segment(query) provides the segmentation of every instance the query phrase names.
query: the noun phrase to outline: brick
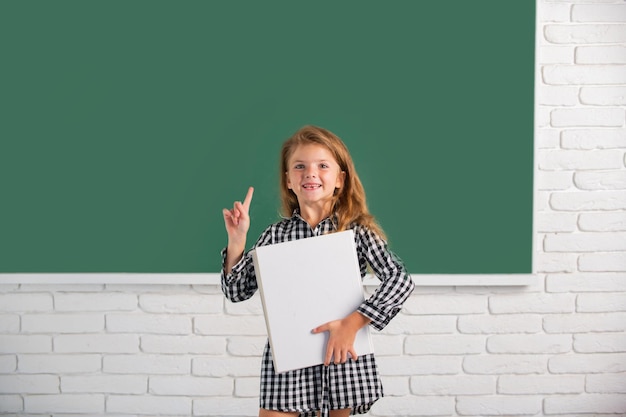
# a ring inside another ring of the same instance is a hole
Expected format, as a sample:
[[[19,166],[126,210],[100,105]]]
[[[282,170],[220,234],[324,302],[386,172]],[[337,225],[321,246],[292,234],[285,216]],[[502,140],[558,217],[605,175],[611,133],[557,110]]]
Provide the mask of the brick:
[[[489,303],[490,311],[494,314],[547,313],[547,314],[556,313],[565,313],[574,312],[575,296],[570,294],[544,294],[540,293],[534,294],[521,294],[513,294],[490,297]]]
[[[213,355],[221,355],[226,353],[226,341],[224,337],[218,336],[210,336],[188,335],[183,336],[169,335],[145,335],[141,337],[141,351],[147,353],[174,354],[190,354]]]
[[[101,363],[101,356],[96,354],[83,355],[79,354],[66,355],[60,354],[28,354],[19,356],[19,373],[26,373],[66,374],[99,372],[102,368]]]
[[[581,255],[579,259],[579,270],[582,272],[588,271],[609,272],[626,272],[626,253],[597,253]]]
[[[191,317],[161,314],[108,314],[106,317],[106,327],[109,332],[118,333],[163,334],[168,334],[183,335],[192,333],[192,322]]]
[[[410,394],[410,376],[391,376],[381,375],[381,381],[384,388],[385,396],[389,396],[398,397],[405,396]]]
[[[22,396],[18,395],[0,395],[0,412],[7,413],[20,413],[16,415],[23,416],[24,414],[20,412],[23,411],[23,401]]]
[[[487,341],[487,350],[490,353],[507,354],[543,354],[566,353],[572,351],[572,339],[570,335],[555,335],[535,334],[533,335],[497,335],[489,337]]]
[[[554,213],[540,212],[535,214],[535,226],[537,232],[574,232],[577,228],[577,223],[576,225],[577,215],[574,213],[566,213],[560,212]]]
[[[461,358],[454,356],[428,356],[393,357],[377,357],[377,362],[381,375],[393,376],[434,375],[454,375],[461,372]]]
[[[234,396],[239,397],[251,397],[258,398],[260,390],[260,377],[245,377],[243,378],[237,378],[235,381]]]
[[[267,334],[265,322],[263,316],[249,316],[244,315],[240,316],[199,316],[194,319],[194,333],[202,335],[221,335],[225,336],[245,334],[251,336],[262,336]]]
[[[411,355],[444,355],[467,354],[476,354],[485,352],[485,337],[481,336],[459,335],[423,335],[419,336],[407,336],[405,342],[405,353]]]
[[[398,397],[385,397],[379,400],[369,413],[373,416],[427,416],[431,417],[440,416],[450,416],[455,414],[455,397],[417,396],[409,396]]]
[[[487,396],[465,397],[458,397],[456,407],[458,414],[464,416],[472,416],[505,415],[509,416],[518,415],[534,415],[539,414],[542,410],[542,398],[538,396],[528,396]]]
[[[616,231],[626,231],[626,216],[621,212],[598,212],[594,213],[580,213],[578,220],[578,226],[581,231],[611,232]]]
[[[496,393],[496,378],[491,376],[462,376],[457,375],[453,376],[427,376],[411,377],[410,382],[410,389],[412,394],[417,395],[491,395]]]
[[[547,369],[547,357],[539,355],[515,355],[506,354],[502,355],[478,355],[466,356],[463,361],[463,370],[468,374],[499,375],[514,374],[528,374],[545,373]]]
[[[544,330],[548,333],[578,333],[599,332],[626,331],[626,314],[618,312],[616,313],[588,313],[566,314],[555,314],[544,317]]]
[[[27,333],[94,333],[104,331],[104,316],[101,314],[24,314],[22,317],[22,332]]]
[[[580,46],[575,49],[575,62],[578,64],[626,64],[626,47],[622,45],[613,45],[609,46]],[[610,88],[602,88],[602,90],[606,90],[606,93],[610,93]],[[619,87],[611,87],[615,89]]]
[[[571,4],[567,4],[553,3],[543,2],[538,4],[538,8],[540,12],[538,14],[539,21],[542,23],[549,22],[568,22],[570,17]]]
[[[192,411],[192,398],[181,396],[176,397],[172,396],[151,396],[147,395],[143,396],[127,395],[109,395],[106,400],[106,408],[107,412],[146,414],[159,415],[163,414],[180,415],[191,415]]]
[[[541,129],[536,129],[535,140],[535,145],[537,149],[554,149],[559,147],[560,137],[561,133],[561,129],[547,128],[543,128]]]
[[[600,354],[574,354],[558,355],[551,358],[548,363],[549,372],[556,374],[594,374],[611,373],[626,372],[626,354],[622,353],[602,353]]]
[[[205,399],[205,398],[194,399],[193,404],[193,415],[204,416],[236,417],[247,416],[254,416],[258,415],[259,409],[259,403],[258,398],[215,397]]]
[[[549,292],[598,292],[626,292],[626,278],[624,274],[612,273],[579,273],[577,274],[561,274],[549,275],[546,279],[546,290]]]
[[[549,415],[553,414],[576,413],[626,413],[626,402],[622,395],[612,394],[589,394],[585,395],[568,395],[547,397],[544,402],[544,412]]]
[[[626,209],[626,192],[622,191],[604,191],[584,192],[555,192],[551,194],[550,202],[550,206],[555,210],[575,212],[602,210],[622,210]]]
[[[12,373],[16,371],[17,367],[17,357],[14,355],[0,355],[0,374],[7,373]]]
[[[469,315],[459,317],[458,328],[461,333],[478,334],[518,333],[535,333],[541,331],[542,325],[542,320],[540,315],[515,314],[517,315],[488,315]]]
[[[456,330],[456,317],[448,315],[416,316],[417,315],[399,314],[383,329],[382,333],[389,335],[418,334],[431,334],[454,333]]]
[[[626,148],[626,129],[571,129],[562,131],[561,140],[561,146],[565,149],[585,149],[589,150],[596,149],[605,149]]]
[[[611,87],[584,87],[581,89],[580,98],[582,104],[590,105],[613,106],[626,105],[626,88],[622,87],[613,86]]]
[[[189,376],[156,376],[149,379],[149,390],[150,394],[157,395],[189,396],[224,396],[232,394],[234,381],[230,378],[220,378]]]
[[[25,375],[16,374],[12,375],[0,375],[0,394],[50,394],[59,393],[59,377],[52,375]]]
[[[537,160],[540,171],[565,170],[589,170],[620,169],[622,165],[623,152],[615,150],[606,150],[590,152],[583,150],[567,150],[553,151],[546,150],[539,152]]]
[[[593,65],[571,65],[555,64],[544,66],[541,71],[543,82],[548,85],[561,86],[573,85],[582,86],[621,85],[626,84],[626,65],[617,64]],[[553,123],[552,126],[612,126],[623,126],[620,124],[616,124],[618,116],[616,110],[611,113],[601,111],[591,112],[593,111],[579,112],[575,113],[571,113],[565,121],[558,123]],[[585,124],[576,124],[575,115],[585,118]],[[594,115],[602,118],[597,124],[593,124],[591,119]],[[580,110],[594,110],[592,109],[577,109]],[[567,114],[567,112],[560,111],[560,113]]]
[[[105,409],[104,404],[104,396],[100,394],[60,394],[56,395],[29,395],[24,397],[24,410],[29,413],[50,413],[52,410],[55,414],[62,413],[103,413]]]
[[[555,394],[568,394],[581,393],[585,392],[585,376],[539,375],[501,375],[498,380],[498,393],[509,395],[527,395],[540,394],[544,395]]]
[[[591,44],[622,43],[626,43],[626,25],[616,24],[578,24],[570,25],[551,24],[544,27],[544,35],[546,40],[551,43],[558,44]]]
[[[267,337],[263,336],[252,337],[244,336],[236,336],[228,339],[227,350],[230,355],[235,356],[258,356],[262,353],[267,342]]]
[[[623,109],[619,108],[603,107],[605,108],[558,108],[551,111],[551,126],[556,127],[620,127],[624,125],[625,114]],[[622,69],[626,72],[626,66]]]
[[[572,21],[577,22],[626,22],[626,5],[620,4],[595,4],[591,5],[574,5],[572,8]]]
[[[542,45],[537,52],[537,63],[541,65],[552,64],[573,64],[575,55],[575,47],[571,46],[553,45]],[[538,102],[542,105],[544,103]]]
[[[160,355],[144,354],[142,355],[106,355],[103,359],[103,372],[114,374],[141,374],[186,375],[190,374],[191,368],[191,358],[179,355]]]
[[[539,105],[550,106],[575,106],[579,104],[578,95],[579,91],[578,87],[566,86],[545,86],[537,92],[536,100]]]
[[[587,232],[583,233],[571,233],[547,234],[544,241],[544,250],[548,252],[585,252],[608,251],[621,251],[626,250],[626,232],[614,232],[610,233],[594,232]]]
[[[61,312],[80,312],[101,311],[105,312],[116,311],[129,311],[136,310],[138,302],[137,295],[128,293],[119,293],[103,292],[101,293],[56,293],[54,296],[55,310]]]
[[[377,333],[373,333],[372,338],[374,348],[377,357],[382,356],[399,356],[403,354],[404,336],[398,335],[389,335]]]
[[[262,303],[258,291],[253,297],[249,299],[244,302],[234,303],[226,301],[224,305],[225,305],[225,313],[230,316],[247,315],[262,315],[263,313]],[[221,295],[222,299],[225,296]]]
[[[599,312],[626,312],[626,293],[612,293],[608,294],[604,293],[593,293],[591,294],[579,294],[577,297],[577,312],[585,313],[586,312],[590,313]]]
[[[98,334],[84,335],[62,335],[54,337],[54,350],[58,353],[134,353],[139,352],[139,337],[135,335],[107,334]]]
[[[577,266],[578,254],[562,253],[553,253],[536,253],[534,256],[534,260],[536,269],[535,273],[545,273],[568,272],[577,272]]]
[[[542,190],[552,191],[557,190],[561,191],[575,188],[573,180],[574,174],[569,171],[550,171],[542,170],[537,173],[535,186],[537,190]]]
[[[581,353],[613,353],[626,352],[626,334],[622,333],[594,333],[592,334],[578,334],[574,335],[574,351]]]
[[[204,357],[194,358],[192,362],[192,374],[199,376],[218,377],[216,378],[227,377],[251,377],[258,376],[261,368],[261,351],[258,357]]]
[[[626,393],[626,384],[623,382],[626,381],[626,373],[619,373],[615,374],[592,374],[586,376],[586,391],[590,393]]]
[[[438,297],[414,295],[405,302],[404,307],[406,314],[420,314],[437,315],[452,314],[456,315],[461,314],[475,314],[487,312],[487,302],[486,297],[470,295],[443,295]]]
[[[142,310],[149,313],[186,314],[217,314],[222,312],[225,298],[221,295],[181,294],[148,294],[139,296],[139,305]]]
[[[574,176],[574,182],[577,188],[584,190],[622,190],[626,189],[626,171],[620,170],[614,171],[590,172],[577,172]]]
[[[52,352],[52,340],[50,336],[34,335],[8,335],[0,334],[0,354],[41,353]]]
[[[20,330],[20,316],[16,315],[0,314],[0,334],[14,333],[18,333]]]
[[[146,394],[148,387],[148,379],[146,376],[132,375],[92,375],[84,376],[61,376],[61,390],[65,393],[92,393],[115,394]]]
[[[34,294],[30,293],[26,294],[18,293],[20,294],[13,293],[8,294],[0,294],[0,312],[48,312],[53,310],[53,299],[51,295],[47,294]]]

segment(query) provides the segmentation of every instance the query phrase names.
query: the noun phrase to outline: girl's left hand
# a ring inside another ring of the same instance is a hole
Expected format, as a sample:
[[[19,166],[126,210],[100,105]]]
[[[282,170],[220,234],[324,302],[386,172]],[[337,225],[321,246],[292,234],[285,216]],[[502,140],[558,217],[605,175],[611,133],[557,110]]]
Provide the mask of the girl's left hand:
[[[357,333],[360,328],[369,323],[369,320],[357,312],[355,312],[343,319],[329,322],[315,328],[312,332],[315,334],[329,331],[329,336],[327,344],[324,365],[328,366],[332,360],[335,364],[344,363],[348,360],[348,353],[352,359],[356,361],[358,357],[353,345]]]

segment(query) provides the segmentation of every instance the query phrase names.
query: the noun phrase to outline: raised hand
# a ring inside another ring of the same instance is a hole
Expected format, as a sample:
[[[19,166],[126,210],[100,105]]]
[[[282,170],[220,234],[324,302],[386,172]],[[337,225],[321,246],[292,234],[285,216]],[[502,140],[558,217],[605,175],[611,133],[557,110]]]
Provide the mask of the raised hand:
[[[223,216],[228,237],[227,260],[226,265],[227,273],[231,268],[240,258],[245,248],[246,238],[250,225],[249,211],[254,190],[252,186],[249,188],[243,203],[239,201],[234,202],[232,209],[223,208]]]

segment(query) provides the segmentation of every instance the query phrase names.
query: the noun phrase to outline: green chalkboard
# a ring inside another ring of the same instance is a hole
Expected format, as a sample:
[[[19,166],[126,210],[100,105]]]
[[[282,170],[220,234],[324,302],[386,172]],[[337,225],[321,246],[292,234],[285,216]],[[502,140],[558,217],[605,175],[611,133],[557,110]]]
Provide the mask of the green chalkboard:
[[[278,216],[278,151],[283,141],[304,124],[320,125],[335,132],[348,144],[366,189],[369,205],[388,234],[390,245],[413,273],[531,273],[535,0],[423,1],[184,1],[60,1],[5,1],[0,3],[0,39],[2,55],[0,92],[0,272],[219,272],[219,252],[226,242],[221,209],[244,197],[248,185],[255,186],[249,244]]]

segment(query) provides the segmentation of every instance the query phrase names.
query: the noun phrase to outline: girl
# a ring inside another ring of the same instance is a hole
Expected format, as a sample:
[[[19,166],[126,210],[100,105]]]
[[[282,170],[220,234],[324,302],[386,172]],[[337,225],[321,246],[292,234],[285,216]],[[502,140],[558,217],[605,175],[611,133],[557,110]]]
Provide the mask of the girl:
[[[382,282],[372,296],[347,317],[323,324],[313,330],[314,333],[329,332],[324,365],[277,374],[274,370],[269,342],[265,346],[262,362],[259,417],[312,417],[316,415],[338,417],[366,413],[375,401],[384,396],[376,365],[374,355],[358,356],[353,347],[356,332],[363,326],[370,325],[379,330],[383,329],[397,313],[415,286],[403,265],[387,247],[383,232],[367,209],[364,191],[347,148],[339,138],[327,130],[313,126],[304,126],[284,143],[281,152],[280,185],[283,219],[267,228],[258,239],[254,247],[315,236],[353,228],[361,272],[365,276],[368,265]],[[251,254],[244,252],[250,221],[249,212],[253,191],[250,187],[243,202],[235,202],[232,209],[224,209],[223,214],[228,237],[228,246],[222,252],[221,286],[225,296],[233,302],[243,301],[251,297],[258,289]]]

